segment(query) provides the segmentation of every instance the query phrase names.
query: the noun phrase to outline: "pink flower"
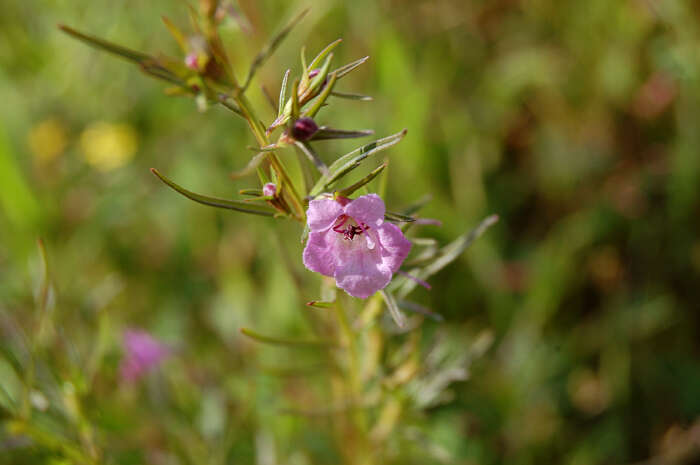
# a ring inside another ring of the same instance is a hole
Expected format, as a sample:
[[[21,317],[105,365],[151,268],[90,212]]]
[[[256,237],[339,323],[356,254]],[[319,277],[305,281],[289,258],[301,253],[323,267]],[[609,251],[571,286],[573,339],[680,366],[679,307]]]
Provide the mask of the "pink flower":
[[[135,381],[142,377],[145,373],[158,366],[171,352],[169,348],[154,338],[146,331],[134,329],[129,329],[124,332],[123,339],[124,348],[126,353],[121,363],[120,369],[122,379],[129,382]]]
[[[185,65],[190,69],[197,71],[199,70],[199,61],[197,53],[192,52],[188,54],[185,58]]]
[[[342,198],[335,200],[328,198],[310,201],[307,213],[307,219],[310,233],[303,255],[304,264],[310,270],[335,278],[337,286],[341,288],[354,297],[367,298],[388,285],[394,273],[397,272],[409,252],[411,245],[398,227],[393,224],[384,222],[385,204],[377,194],[368,194],[353,200]]]

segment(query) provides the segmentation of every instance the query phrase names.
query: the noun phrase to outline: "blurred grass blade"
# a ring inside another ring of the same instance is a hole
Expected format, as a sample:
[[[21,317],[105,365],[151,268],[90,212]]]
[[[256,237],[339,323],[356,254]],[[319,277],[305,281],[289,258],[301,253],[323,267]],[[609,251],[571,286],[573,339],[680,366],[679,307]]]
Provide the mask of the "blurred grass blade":
[[[142,64],[154,58],[144,53],[132,50],[96,37],[85,34],[64,25],[57,26],[64,32],[73,37],[91,46],[111,53],[136,63]]]
[[[332,91],[331,95],[336,97],[345,99],[363,101],[372,101],[373,97],[366,95],[351,93],[345,93],[336,91]]]
[[[309,65],[308,72],[318,67],[323,59],[338,45],[342,42],[341,37],[335,41],[331,43],[322,50],[312,61]]]
[[[262,335],[246,328],[241,328],[240,332],[244,335],[259,342],[268,344],[295,347],[321,348],[326,347],[331,348],[338,347],[338,344],[333,341],[321,340],[299,340],[284,338],[273,337]]]
[[[384,289],[380,291],[380,292],[386,304],[391,316],[394,320],[398,327],[403,329],[406,325],[406,320],[404,315],[400,309],[393,295]]]
[[[340,139],[354,138],[365,137],[374,134],[374,130],[345,130],[335,129],[324,126],[321,126],[310,140],[317,140]]]
[[[243,91],[247,88],[254,76],[260,66],[275,52],[277,48],[293,28],[306,14],[310,10],[307,8],[298,15],[276,35],[271,40],[255,58],[252,63],[245,81],[240,90]]]
[[[151,168],[151,172],[155,175],[162,181],[174,190],[186,197],[194,201],[205,205],[247,213],[266,216],[272,216],[277,212],[273,209],[263,205],[255,205],[243,201],[229,200],[210,197],[194,193],[181,187],[161,174],[155,169]]]
[[[332,164],[329,168],[329,175],[319,179],[315,186],[311,190],[310,195],[314,197],[322,192],[345,175],[360,165],[365,159],[374,154],[390,147],[398,143],[406,134],[407,130],[405,129],[395,134],[363,146],[341,157]]]
[[[278,118],[282,114],[284,110],[284,106],[286,102],[286,94],[288,79],[291,70],[288,68],[284,75],[280,90],[278,105]]]
[[[329,81],[323,89],[319,96],[315,100],[313,104],[306,113],[307,116],[313,118],[324,104],[331,92],[337,80],[337,74],[333,73],[331,76]]]
[[[338,80],[339,79],[351,72],[356,68],[361,65],[369,59],[369,56],[364,56],[366,57],[361,58],[343,66],[339,68],[334,71],[338,76]]]
[[[388,162],[384,163],[375,169],[362,179],[350,186],[337,192],[338,194],[346,198],[360,188],[366,185],[382,172],[387,166]]]
[[[328,169],[327,165],[323,162],[313,149],[308,143],[299,141],[295,141],[295,145],[314,165],[322,175],[328,175]]]

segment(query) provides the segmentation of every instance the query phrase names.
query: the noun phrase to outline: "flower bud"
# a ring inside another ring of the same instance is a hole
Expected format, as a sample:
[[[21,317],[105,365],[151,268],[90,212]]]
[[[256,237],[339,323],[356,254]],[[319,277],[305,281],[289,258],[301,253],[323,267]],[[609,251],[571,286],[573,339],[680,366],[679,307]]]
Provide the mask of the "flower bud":
[[[272,197],[276,195],[277,191],[277,189],[276,184],[272,183],[266,183],[263,187],[263,195],[265,196]]]
[[[188,68],[192,70],[197,71],[199,70],[198,56],[197,53],[189,53],[185,58],[185,64]]]
[[[302,117],[294,122],[293,126],[291,131],[294,138],[299,141],[304,141],[308,140],[316,133],[318,129],[317,125],[313,119],[309,117]]]

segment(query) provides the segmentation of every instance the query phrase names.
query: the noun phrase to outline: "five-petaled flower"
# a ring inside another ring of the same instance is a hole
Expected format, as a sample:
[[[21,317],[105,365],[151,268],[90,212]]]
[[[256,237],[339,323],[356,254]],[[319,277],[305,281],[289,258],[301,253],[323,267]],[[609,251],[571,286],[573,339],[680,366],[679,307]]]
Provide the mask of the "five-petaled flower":
[[[385,204],[377,194],[368,194],[352,200],[342,197],[336,199],[324,198],[310,201],[307,213],[307,220],[310,232],[303,256],[304,265],[310,270],[335,278],[337,286],[341,288],[354,297],[367,298],[388,285],[410,251],[411,244],[396,225],[384,222]]]
[[[128,382],[132,382],[137,380],[142,377],[145,373],[158,366],[171,352],[170,348],[154,338],[146,331],[135,329],[129,329],[124,332],[123,338],[125,354],[122,360],[120,369],[122,379]]]

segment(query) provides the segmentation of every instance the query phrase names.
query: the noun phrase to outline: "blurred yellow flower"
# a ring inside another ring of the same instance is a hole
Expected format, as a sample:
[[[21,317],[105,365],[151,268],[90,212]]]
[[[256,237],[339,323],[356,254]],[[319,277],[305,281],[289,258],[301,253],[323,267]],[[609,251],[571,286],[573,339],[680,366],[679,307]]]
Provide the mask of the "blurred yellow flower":
[[[83,131],[80,137],[80,143],[86,162],[100,171],[109,171],[117,168],[127,163],[135,154],[138,144],[137,135],[134,129],[127,124],[121,124],[109,123],[100,121],[92,124]]]
[[[62,154],[68,144],[66,127],[56,118],[50,118],[41,122],[32,128],[29,133],[27,139],[29,147],[33,154],[36,162],[42,164],[48,163]]]

